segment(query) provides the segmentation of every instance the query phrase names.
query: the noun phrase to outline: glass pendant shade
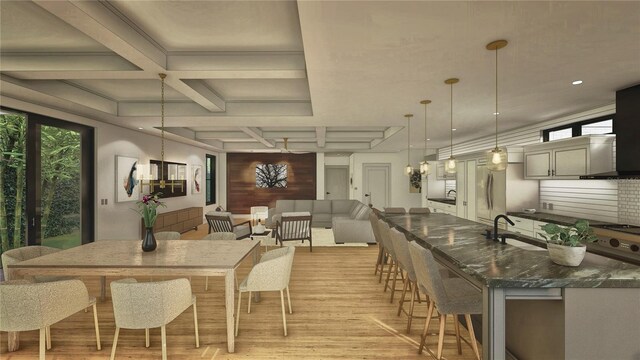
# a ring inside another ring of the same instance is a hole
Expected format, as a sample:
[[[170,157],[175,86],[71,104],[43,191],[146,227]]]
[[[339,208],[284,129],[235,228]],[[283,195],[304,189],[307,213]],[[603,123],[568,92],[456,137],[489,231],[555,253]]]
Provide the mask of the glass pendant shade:
[[[412,169],[411,165],[407,165],[405,168],[405,175],[410,176],[413,172],[413,167]]]
[[[452,155],[445,163],[445,172],[451,174],[453,174],[457,172],[457,166],[455,158]]]
[[[420,171],[421,175],[429,175],[430,171],[430,167],[428,162],[424,161],[420,163]]]
[[[496,147],[487,153],[486,161],[487,167],[490,171],[502,171],[506,169],[508,162],[507,157],[507,153],[504,149]]]
[[[158,170],[156,164],[136,164],[136,179],[142,181],[151,181],[158,180]]]

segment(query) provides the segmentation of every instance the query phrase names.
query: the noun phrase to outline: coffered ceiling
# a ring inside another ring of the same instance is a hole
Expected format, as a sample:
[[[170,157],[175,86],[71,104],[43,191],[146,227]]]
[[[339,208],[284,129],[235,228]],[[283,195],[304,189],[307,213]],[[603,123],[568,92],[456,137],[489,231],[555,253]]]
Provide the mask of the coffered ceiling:
[[[160,73],[166,73],[166,127],[174,138],[222,151],[281,151],[287,138],[288,150],[332,152],[375,151],[397,151],[406,147],[405,113],[416,113],[410,141],[417,148],[423,147],[423,110],[418,101],[429,98],[430,146],[434,148],[448,145],[450,106],[449,88],[442,81],[455,76],[462,80],[454,88],[454,143],[492,134],[493,125],[495,55],[484,48],[492,40],[506,38],[510,44],[500,51],[500,129],[507,130],[614,103],[615,91],[640,82],[640,2],[532,2],[262,1],[0,1],[0,92],[3,106],[16,99],[157,135],[160,122]],[[578,87],[570,83],[579,79],[584,83]]]

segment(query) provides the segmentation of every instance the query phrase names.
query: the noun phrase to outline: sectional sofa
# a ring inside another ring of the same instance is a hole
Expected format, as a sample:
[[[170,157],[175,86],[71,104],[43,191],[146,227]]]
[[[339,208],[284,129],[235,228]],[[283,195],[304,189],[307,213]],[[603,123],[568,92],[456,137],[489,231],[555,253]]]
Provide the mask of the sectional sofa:
[[[316,227],[331,228],[333,232],[336,243],[348,243],[353,242],[376,243],[368,216],[372,210],[366,205],[356,200],[277,200],[275,208],[269,209],[269,215],[267,221],[267,226],[274,227],[276,222],[281,216],[282,213],[289,212],[308,212],[312,214],[312,227]]]

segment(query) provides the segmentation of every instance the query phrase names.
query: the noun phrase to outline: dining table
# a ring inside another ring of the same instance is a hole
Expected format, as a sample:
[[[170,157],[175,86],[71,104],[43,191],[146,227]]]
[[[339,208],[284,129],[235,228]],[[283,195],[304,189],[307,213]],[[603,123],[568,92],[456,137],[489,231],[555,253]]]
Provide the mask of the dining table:
[[[252,254],[254,264],[258,262],[261,242],[248,239],[225,241],[181,240],[159,241],[156,251],[142,252],[140,240],[101,240],[68,249],[7,266],[13,277],[28,277],[37,275],[58,276],[97,276],[101,278],[101,299],[105,299],[106,285],[105,278],[109,276],[119,277],[178,276],[215,276],[224,277],[227,338],[228,353],[234,353],[234,313],[235,271],[242,261]],[[8,338],[10,352],[19,349],[19,333],[12,333]],[[259,300],[259,294],[254,294],[254,299]]]

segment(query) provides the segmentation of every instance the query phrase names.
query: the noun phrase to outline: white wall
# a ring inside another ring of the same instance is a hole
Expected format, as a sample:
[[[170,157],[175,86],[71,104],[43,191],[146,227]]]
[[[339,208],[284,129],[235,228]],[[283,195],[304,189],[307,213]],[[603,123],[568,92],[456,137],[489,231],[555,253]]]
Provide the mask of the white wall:
[[[10,98],[2,97],[3,105],[14,109],[36,113],[93,127],[95,131],[96,160],[95,181],[95,239],[140,239],[141,227],[140,216],[130,209],[135,209],[135,202],[115,203],[116,180],[115,175],[115,155],[124,155],[138,157],[141,163],[148,163],[149,159],[160,159],[160,137],[116,126],[79,116]],[[165,140],[165,160],[185,163],[189,165],[202,165],[204,170],[205,154],[217,155],[217,201],[226,208],[226,156],[200,147],[169,140]],[[187,196],[165,199],[166,207],[158,211],[162,212],[193,206],[203,206],[205,212],[215,209],[217,205],[205,206],[205,191],[192,196],[190,186],[187,190]],[[100,205],[100,199],[108,199],[107,205]]]
[[[391,202],[390,206],[408,208],[421,206],[421,193],[409,193],[409,179],[404,173],[404,169],[407,164],[407,151],[402,151],[395,153],[355,153],[350,156],[350,167],[353,183],[350,189],[350,198],[362,201],[363,197],[362,191],[363,185],[363,164],[370,163],[387,163],[391,164],[391,172],[390,176],[391,184]],[[423,156],[422,151],[412,151],[411,160],[412,165],[417,167]]]
[[[125,239],[138,238],[140,234],[140,219],[131,209],[135,209],[135,202],[115,203],[115,187],[120,185],[115,178],[115,155],[123,155],[137,157],[140,163],[148,163],[150,159],[159,160],[161,142],[158,137],[141,133],[102,123],[98,123],[95,129],[96,139],[96,199],[97,203],[96,214],[96,239]],[[169,161],[185,163],[189,165],[200,165],[205,169],[205,153],[216,155],[218,196],[216,200],[224,206],[226,201],[226,177],[219,169],[226,169],[226,158],[210,151],[189,145],[165,140],[165,160]],[[216,205],[205,206],[205,189],[198,194],[191,194],[190,185],[187,189],[187,196],[163,199],[167,207],[159,209],[159,212],[166,212],[188,207],[204,207],[204,212],[214,210]],[[100,199],[108,199],[108,205],[100,205]],[[149,191],[145,186],[144,191]],[[188,173],[190,177],[190,168]]]

